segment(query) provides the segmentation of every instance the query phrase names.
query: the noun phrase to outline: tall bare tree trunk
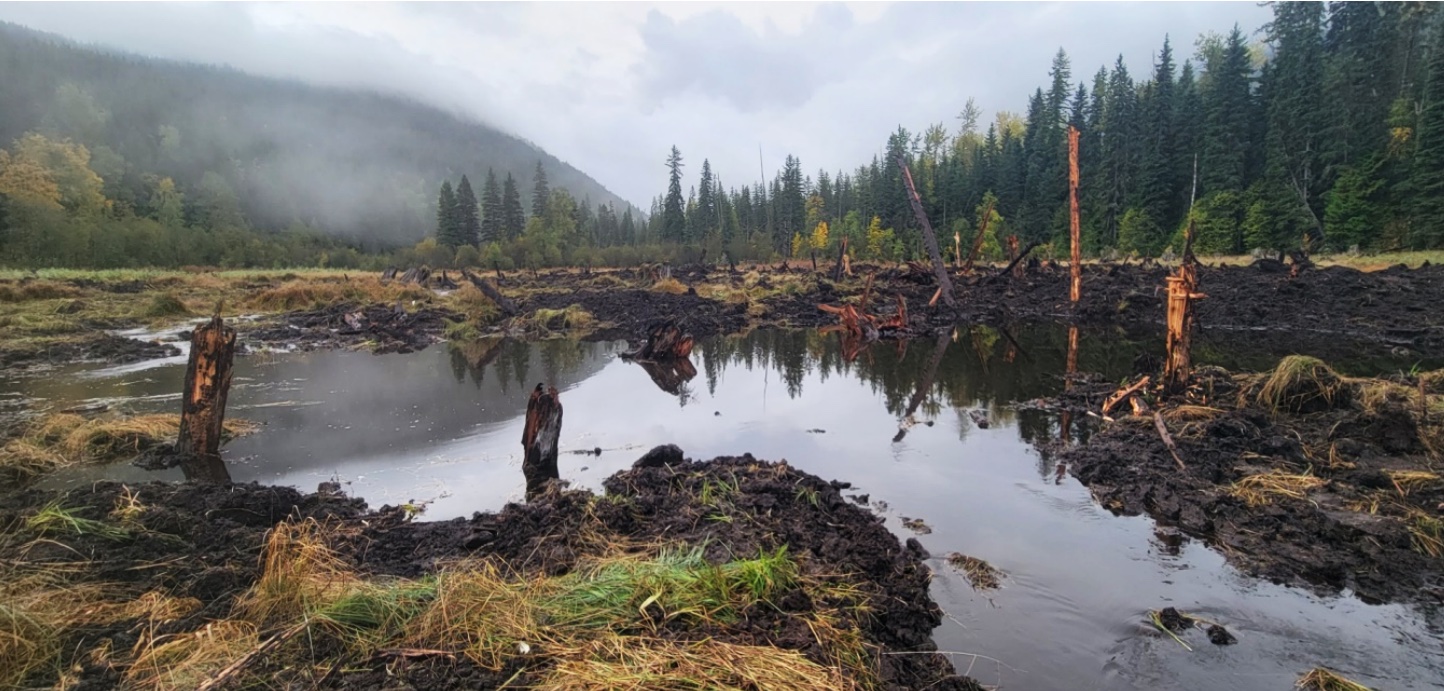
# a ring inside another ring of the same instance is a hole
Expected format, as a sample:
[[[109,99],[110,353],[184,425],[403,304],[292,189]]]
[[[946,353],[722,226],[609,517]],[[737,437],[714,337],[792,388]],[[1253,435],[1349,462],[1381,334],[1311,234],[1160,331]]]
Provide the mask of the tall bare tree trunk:
[[[909,169],[904,161],[899,158],[898,162],[902,170],[911,206],[922,228],[925,244],[929,252],[938,281],[942,291],[942,298],[949,307],[956,307],[956,300],[953,286],[942,258],[937,239],[924,210],[917,192]]]

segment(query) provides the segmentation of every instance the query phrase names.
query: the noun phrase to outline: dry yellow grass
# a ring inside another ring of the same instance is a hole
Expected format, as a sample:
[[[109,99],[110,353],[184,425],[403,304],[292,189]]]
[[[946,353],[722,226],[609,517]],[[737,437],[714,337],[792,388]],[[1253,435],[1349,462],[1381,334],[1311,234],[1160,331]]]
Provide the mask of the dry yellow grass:
[[[1438,474],[1430,471],[1412,470],[1390,470],[1385,472],[1389,476],[1395,487],[1401,495],[1406,495],[1413,491],[1425,488],[1437,486],[1444,482]]]
[[[1324,668],[1315,668],[1303,676],[1296,684],[1297,688],[1309,691],[1371,691],[1368,687],[1346,678],[1331,670]]]
[[[967,555],[959,553],[953,553],[947,557],[948,563],[965,574],[971,586],[976,590],[988,590],[997,589],[1000,585],[1000,578],[1001,572],[986,561]]]
[[[651,688],[699,689],[793,689],[801,691],[832,691],[858,688],[855,683],[835,669],[821,666],[796,652],[768,646],[744,646],[709,640],[693,643],[679,643],[649,638],[609,635],[586,644],[577,654],[560,661],[535,688],[544,691],[618,691]]]
[[[689,289],[686,285],[674,278],[669,277],[659,280],[651,286],[650,290],[678,295],[686,294]]]
[[[1291,474],[1276,470],[1271,470],[1267,472],[1248,476],[1237,481],[1226,490],[1234,496],[1244,501],[1250,506],[1261,506],[1270,504],[1278,497],[1305,499],[1308,493],[1325,485],[1328,481],[1310,474]]]
[[[15,482],[24,482],[62,467],[79,463],[102,462],[137,453],[155,445],[172,441],[178,436],[180,420],[178,414],[152,414],[133,416],[105,416],[88,419],[76,414],[58,413],[46,416],[29,424],[24,434],[0,447],[0,476]],[[223,432],[228,437],[242,436],[258,429],[256,423],[235,418],[224,421]]]
[[[1163,417],[1169,421],[1194,421],[1209,420],[1225,413],[1222,409],[1205,406],[1185,404],[1170,408],[1162,412]]]
[[[1347,401],[1351,390],[1333,370],[1321,360],[1309,356],[1291,355],[1283,358],[1258,391],[1256,399],[1259,404],[1274,411],[1285,410],[1296,412],[1322,408],[1331,408]]]
[[[124,678],[130,688],[158,691],[192,691],[260,644],[256,627],[247,621],[223,620],[210,623],[196,631],[172,635],[145,636],[138,645],[134,661],[125,672]]]

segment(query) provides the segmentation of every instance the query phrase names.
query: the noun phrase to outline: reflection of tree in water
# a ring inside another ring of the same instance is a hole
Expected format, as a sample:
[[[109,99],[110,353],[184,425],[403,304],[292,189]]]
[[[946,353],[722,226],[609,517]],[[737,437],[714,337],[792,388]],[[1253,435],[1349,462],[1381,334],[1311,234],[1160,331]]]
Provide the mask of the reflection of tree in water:
[[[1005,333],[1000,329],[979,325],[958,325],[952,335],[953,341],[938,363],[936,375],[918,407],[922,414],[935,417],[946,407],[961,409],[987,407],[991,419],[1004,424],[1016,421],[1025,439],[1047,439],[1058,430],[1047,416],[1018,416],[1008,404],[1056,394],[1061,390],[1067,351],[1067,328],[1050,325],[1022,326]],[[843,357],[842,334],[821,334],[816,331],[766,330],[744,336],[709,339],[699,347],[711,390],[729,366],[777,371],[787,386],[789,397],[800,397],[806,376],[816,368],[822,378],[836,373],[853,376],[882,396],[887,412],[902,417],[933,356],[937,344],[921,338],[904,347],[885,342],[874,343],[851,363]],[[1079,369],[1112,377],[1126,374],[1137,351],[1135,343],[1116,333],[1086,334],[1080,344]]]

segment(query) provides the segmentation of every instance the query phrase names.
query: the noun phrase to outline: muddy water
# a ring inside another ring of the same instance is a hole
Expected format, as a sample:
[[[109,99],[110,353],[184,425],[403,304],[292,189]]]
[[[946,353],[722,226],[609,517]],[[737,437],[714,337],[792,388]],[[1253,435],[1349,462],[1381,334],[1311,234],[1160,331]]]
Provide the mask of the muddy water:
[[[960,668],[985,683],[1018,689],[1288,689],[1309,666],[1327,665],[1383,689],[1438,688],[1444,681],[1441,616],[1405,606],[1368,606],[1348,596],[1323,597],[1243,577],[1207,547],[1189,541],[1175,551],[1160,542],[1149,519],[1113,517],[1030,443],[1066,436],[1056,416],[1017,405],[1061,388],[1067,335],[1053,327],[1012,332],[964,327],[941,339],[915,342],[903,349],[881,343],[847,363],[836,336],[774,331],[703,342],[693,356],[697,374],[654,372],[615,359],[621,344],[583,344],[558,341],[453,350],[441,345],[410,356],[333,353],[252,355],[238,360],[230,414],[265,423],[262,432],[227,445],[225,472],[234,480],[289,484],[308,489],[333,478],[372,503],[426,502],[428,518],[446,518],[499,507],[522,496],[519,445],[525,396],[535,382],[554,382],[563,393],[562,475],[591,488],[654,444],[676,442],[695,459],[747,451],[855,485],[847,494],[867,494],[902,538],[915,535],[901,525],[904,518],[922,518],[932,533],[917,536],[933,554],[934,594],[948,616],[935,637]],[[137,410],[175,410],[184,366],[173,360],[111,369],[76,367],[0,382],[0,398],[29,397],[31,406],[55,409],[86,402]],[[1191,651],[1146,624],[1146,610],[1171,606],[1226,624],[1240,640],[1236,646],[1214,647],[1198,632],[1183,637]],[[1141,345],[1117,333],[1083,333],[1079,369],[1119,377],[1128,373]],[[1214,335],[1199,349],[1203,358],[1227,365],[1265,366],[1296,346],[1249,339],[1246,334]],[[1006,573],[1001,590],[977,594],[941,559],[954,550],[986,559]],[[1327,354],[1348,371],[1409,368],[1418,357],[1363,348]],[[148,472],[122,464],[79,471],[49,480],[54,486],[100,479],[182,479],[183,470]],[[974,413],[986,413],[987,429],[975,422]]]

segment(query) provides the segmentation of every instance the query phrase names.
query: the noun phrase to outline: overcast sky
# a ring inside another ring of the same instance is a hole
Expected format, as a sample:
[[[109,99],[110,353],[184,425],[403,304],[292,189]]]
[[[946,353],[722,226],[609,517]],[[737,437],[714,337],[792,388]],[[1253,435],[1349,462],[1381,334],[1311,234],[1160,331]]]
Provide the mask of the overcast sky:
[[[1052,56],[1062,46],[1072,59],[1073,82],[1087,81],[1121,52],[1136,79],[1148,73],[1165,34],[1171,34],[1176,55],[1191,56],[1195,37],[1206,31],[1226,32],[1237,22],[1251,37],[1270,12],[1251,2],[1201,3],[530,3],[276,3],[0,3],[0,19],[73,38],[153,56],[229,65],[248,72],[334,85],[371,87],[404,94],[481,119],[542,146],[643,208],[665,187],[664,157],[674,143],[683,153],[689,187],[705,157],[729,187],[757,181],[759,144],[769,178],[788,152],[801,158],[805,172],[852,170],[872,158],[899,123],[915,132],[936,121],[956,128],[956,116],[971,95],[990,118],[995,110],[1022,111],[1032,90],[1047,83]]]

